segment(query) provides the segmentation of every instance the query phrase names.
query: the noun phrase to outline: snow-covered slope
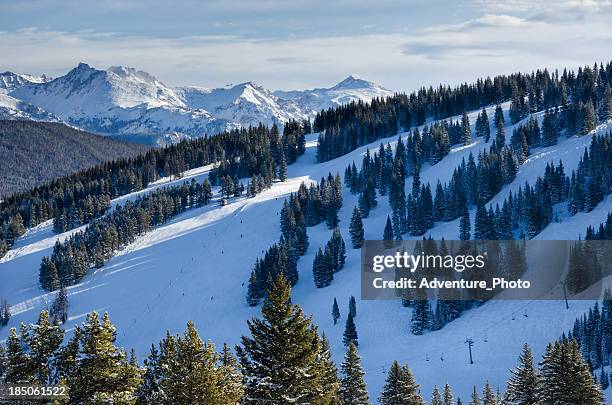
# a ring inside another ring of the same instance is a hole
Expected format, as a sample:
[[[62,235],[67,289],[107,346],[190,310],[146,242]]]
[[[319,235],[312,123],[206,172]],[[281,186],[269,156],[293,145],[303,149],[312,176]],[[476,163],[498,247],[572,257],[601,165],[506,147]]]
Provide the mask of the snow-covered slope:
[[[214,89],[207,89],[195,87],[183,87],[176,89],[182,96],[185,103],[191,108],[202,109],[206,110],[217,118],[237,123],[245,127],[250,125],[255,126],[261,122],[268,126],[276,123],[281,125],[290,120],[302,120],[309,117],[292,101],[281,99],[268,90],[252,82],[245,82],[237,85]]]
[[[233,128],[276,123],[281,126],[287,121],[311,118],[320,110],[355,100],[369,101],[374,97],[392,95],[390,91],[374,84],[351,76],[332,88],[289,92],[273,92],[251,82],[214,89],[207,89],[199,87],[169,87],[148,73],[116,65],[103,71],[82,63],[64,75],[53,80],[46,77],[39,78],[7,72],[0,75],[0,92],[49,112],[67,123],[101,134],[131,136],[135,139],[152,139],[160,143],[210,134]],[[27,118],[27,112],[22,110],[23,116]]]
[[[45,75],[40,76],[36,76],[25,74],[17,74],[9,71],[5,71],[7,72],[0,73],[0,93],[7,93],[26,85],[38,83],[44,83],[53,79]]]
[[[318,88],[310,90],[298,91],[275,91],[274,94],[281,98],[294,101],[306,114],[312,115],[324,109],[356,101],[370,102],[372,98],[379,97],[385,97],[393,95],[395,93],[374,83],[356,77],[352,75],[331,88]]]
[[[7,95],[0,92],[0,119],[19,120],[47,121],[52,122],[60,122],[61,120],[53,114],[47,112],[40,108]]]
[[[354,161],[359,165],[367,148],[377,149],[379,141],[328,162],[316,163],[316,134],[308,137],[306,154],[289,167],[289,179],[250,199],[237,199],[222,207],[214,204],[185,213],[167,224],[139,238],[100,269],[94,270],[79,284],[69,288],[69,329],[81,322],[89,311],[109,311],[112,320],[117,326],[119,344],[136,350],[141,360],[151,344],[163,338],[166,328],[174,333],[183,331],[187,320],[194,320],[202,336],[217,343],[237,344],[241,334],[249,333],[245,320],[260,315],[260,308],[247,307],[245,300],[247,282],[254,260],[279,238],[279,213],[285,197],[297,190],[301,182],[317,181],[329,172],[343,174],[345,167]],[[455,393],[466,401],[474,383],[480,389],[486,380],[502,389],[525,341],[532,346],[538,359],[547,343],[571,328],[575,318],[588,310],[591,302],[571,302],[569,310],[559,301],[497,301],[469,311],[439,331],[416,336],[410,334],[410,310],[395,301],[358,301],[356,323],[359,336],[359,347],[372,400],[378,397],[391,361],[396,359],[409,364],[428,398],[434,385],[451,384]],[[335,360],[341,362],[344,351],[342,336],[350,296],[360,297],[360,250],[348,249],[345,268],[335,274],[331,287],[316,289],[313,282],[312,263],[315,252],[329,240],[332,232],[323,224],[308,229],[310,244],[307,254],[299,260],[299,280],[292,295],[330,340]],[[49,254],[56,240],[65,238],[69,234],[53,235],[50,223],[29,231],[0,262],[0,296],[9,300],[13,314],[9,327],[36,320],[38,313],[52,302],[53,296],[38,287],[38,268],[42,257]],[[567,171],[575,169],[579,155],[590,140],[590,136],[562,139],[558,145],[539,149],[521,167],[516,181],[504,188],[497,199],[526,180],[532,182],[542,173],[545,163],[563,159]],[[454,148],[438,165],[422,167],[421,178],[423,182],[447,181],[460,160],[491,145],[477,138],[471,145]],[[554,234],[555,223],[544,230],[548,239],[577,238],[588,224],[599,223],[612,207],[612,201],[609,197],[590,213],[564,219],[563,234]],[[378,205],[364,221],[366,239],[380,239],[390,210],[386,197],[380,197]],[[358,198],[344,190],[344,203],[339,213],[341,234],[348,241],[350,217]],[[458,221],[437,224],[429,233],[437,238],[457,239]],[[163,179],[146,190],[195,178],[200,180],[207,176],[209,167],[190,171],[180,180]],[[337,325],[332,324],[331,310],[334,297],[340,305],[341,318]],[[467,337],[474,339],[474,365],[469,365],[468,348],[464,343]],[[114,201],[115,205],[136,197],[131,195]],[[6,338],[8,327],[0,331],[0,339]],[[397,139],[395,135],[385,140],[393,145]],[[505,134],[512,134],[512,126],[507,126]],[[475,112],[470,114],[470,122],[475,122]],[[604,131],[612,125],[604,125],[597,130]]]

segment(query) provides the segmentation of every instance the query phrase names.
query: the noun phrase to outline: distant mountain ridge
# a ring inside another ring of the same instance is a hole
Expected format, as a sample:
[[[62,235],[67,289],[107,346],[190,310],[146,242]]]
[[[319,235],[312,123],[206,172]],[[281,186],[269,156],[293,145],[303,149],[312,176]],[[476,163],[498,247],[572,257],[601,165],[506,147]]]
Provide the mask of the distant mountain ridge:
[[[25,74],[17,74],[9,71],[5,71],[7,72],[0,73],[0,93],[7,93],[25,85],[39,83],[44,83],[52,80],[53,79],[45,75],[40,76],[36,76]]]
[[[6,97],[0,100],[0,117],[7,119],[19,119],[49,121],[61,121],[99,134],[122,136],[145,143],[153,142],[160,144],[175,142],[181,139],[213,134],[225,130],[256,125],[260,123],[281,125],[290,120],[300,120],[311,118],[320,110],[358,100],[369,101],[373,98],[389,96],[394,93],[374,83],[351,76],[331,88],[319,88],[301,91],[271,91],[252,82],[248,82],[212,89],[197,87],[169,87],[149,73],[127,67],[113,66],[105,70],[96,69],[85,63],[81,63],[65,75],[52,79],[45,76],[37,77],[7,72],[0,74],[0,90]]]

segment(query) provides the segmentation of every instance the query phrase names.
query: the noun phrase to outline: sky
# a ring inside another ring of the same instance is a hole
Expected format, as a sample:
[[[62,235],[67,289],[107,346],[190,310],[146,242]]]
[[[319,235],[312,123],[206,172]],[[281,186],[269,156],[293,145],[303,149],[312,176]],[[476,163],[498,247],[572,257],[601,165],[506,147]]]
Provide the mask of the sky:
[[[520,71],[529,72],[539,68],[559,69],[609,61],[612,54],[612,0],[529,1],[521,0],[375,0],[174,0],[28,0],[12,1],[0,0],[0,71],[61,76],[82,61],[102,70],[113,65],[129,66],[149,72],[168,85],[188,85],[210,87],[253,81],[267,88],[288,90],[330,86],[353,74],[378,83],[391,90],[408,92],[423,86],[446,84],[453,85],[479,77]]]

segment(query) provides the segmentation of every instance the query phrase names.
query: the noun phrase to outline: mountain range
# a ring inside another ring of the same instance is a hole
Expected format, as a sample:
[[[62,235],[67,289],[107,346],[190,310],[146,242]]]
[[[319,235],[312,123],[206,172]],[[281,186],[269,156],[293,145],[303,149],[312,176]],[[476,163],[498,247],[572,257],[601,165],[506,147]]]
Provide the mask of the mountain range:
[[[253,82],[248,82],[212,89],[200,87],[170,87],[150,74],[133,68],[113,66],[105,70],[96,69],[85,63],[81,63],[65,75],[53,79],[47,76],[39,77],[8,72],[0,73],[0,118],[11,119],[63,122],[99,134],[113,136],[143,143],[166,144],[187,138],[213,134],[225,130],[262,124],[269,125],[275,123],[281,126],[289,120],[301,120],[311,118],[320,110],[359,100],[369,102],[372,98],[390,96],[393,92],[371,82],[351,76],[330,88],[294,91],[271,91]]]

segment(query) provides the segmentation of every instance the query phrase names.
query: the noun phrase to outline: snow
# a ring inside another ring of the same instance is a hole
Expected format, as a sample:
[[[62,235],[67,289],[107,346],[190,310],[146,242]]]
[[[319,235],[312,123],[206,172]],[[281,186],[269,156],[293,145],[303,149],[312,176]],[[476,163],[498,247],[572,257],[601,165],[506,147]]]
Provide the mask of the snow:
[[[41,83],[50,82],[51,78],[45,75],[41,76],[36,76],[25,74],[18,74],[11,72],[7,71],[0,74],[0,94],[4,93],[5,94],[11,91],[28,84]]]
[[[318,88],[309,90],[297,91],[277,91],[273,93],[279,97],[294,101],[299,105],[301,109],[311,114],[336,106],[349,103],[353,101],[360,101],[369,102],[376,97],[385,97],[392,96],[394,92],[386,89],[374,83],[358,78],[354,75],[351,75],[331,88]]]
[[[249,308],[245,301],[248,279],[255,259],[279,238],[279,213],[285,198],[297,189],[302,181],[318,181],[329,172],[343,174],[346,166],[354,161],[359,166],[366,149],[377,150],[380,140],[331,161],[316,164],[316,134],[308,136],[306,153],[288,168],[289,179],[252,198],[232,199],[226,207],[213,204],[186,212],[164,225],[138,238],[100,269],[94,270],[79,284],[69,288],[70,318],[65,326],[69,331],[91,311],[108,311],[118,330],[118,345],[135,349],[141,361],[151,345],[164,337],[166,329],[175,334],[183,330],[188,320],[194,320],[202,337],[217,343],[239,344],[240,335],[248,333],[246,320],[260,315],[260,307]],[[345,268],[336,274],[331,287],[315,289],[311,267],[315,252],[329,240],[332,232],[321,224],[308,229],[310,247],[298,265],[300,279],[293,292],[293,300],[302,306],[330,341],[335,361],[340,365],[345,351],[341,340],[350,296],[358,298],[356,324],[359,335],[359,346],[371,399],[375,402],[384,383],[385,374],[394,358],[410,365],[425,397],[429,397],[434,385],[451,384],[455,395],[467,400],[474,383],[480,391],[486,380],[503,390],[511,368],[515,366],[523,343],[529,342],[538,361],[547,344],[572,327],[575,318],[587,311],[592,301],[572,301],[568,311],[560,301],[495,301],[469,311],[439,331],[413,336],[409,331],[411,311],[398,301],[360,301],[360,251],[348,248]],[[34,322],[40,310],[48,307],[54,296],[38,287],[38,267],[43,256],[49,254],[55,241],[71,234],[53,235],[49,222],[27,232],[0,263],[0,297],[8,298],[13,314],[8,327],[17,326],[21,322]],[[560,140],[558,145],[537,150],[521,168],[517,180],[503,189],[493,202],[498,201],[511,190],[543,173],[545,164],[562,158],[567,171],[572,169],[591,137],[587,136]],[[550,224],[540,236],[547,239],[574,239],[584,232],[587,224],[598,224],[612,207],[611,196],[590,212],[571,217],[560,215],[561,223]],[[421,179],[431,183],[448,181],[454,168],[471,152],[476,154],[488,146],[477,138],[471,145],[455,148],[439,164],[422,168]],[[378,205],[364,221],[366,239],[380,239],[389,210],[387,197],[380,197]],[[207,176],[210,166],[186,172],[182,179],[163,178],[145,190],[112,201],[115,206],[157,188],[195,178],[200,181]],[[349,240],[348,226],[357,198],[344,189],[344,204],[339,213],[341,231],[345,241]],[[458,221],[438,224],[427,233],[436,238],[457,239]],[[331,310],[334,297],[339,301],[341,317],[337,325],[333,325]],[[474,364],[470,366],[466,338],[474,339]],[[0,339],[7,338],[8,328],[0,329]],[[396,135],[383,140],[394,144]],[[508,140],[513,128],[509,125],[506,130]],[[477,112],[472,112],[469,119],[474,123]]]
[[[130,67],[113,66],[105,70],[96,69],[85,63],[81,63],[65,75],[52,80],[46,77],[39,78],[7,72],[0,75],[0,92],[34,106],[47,114],[57,116],[63,121],[93,132],[123,136],[146,143],[153,141],[160,144],[175,142],[185,138],[202,136],[240,127],[256,126],[260,123],[282,125],[290,120],[302,120],[314,117],[315,113],[323,109],[357,100],[369,101],[374,97],[391,96],[392,92],[374,84],[351,76],[332,88],[297,92],[273,92],[252,82],[212,89],[197,87],[169,87],[150,74]],[[8,118],[30,118],[24,113],[19,116],[19,105],[1,116]]]
[[[58,122],[61,120],[53,115],[37,107],[14,98],[4,93],[0,92],[0,119],[21,120],[47,121],[54,122]]]

